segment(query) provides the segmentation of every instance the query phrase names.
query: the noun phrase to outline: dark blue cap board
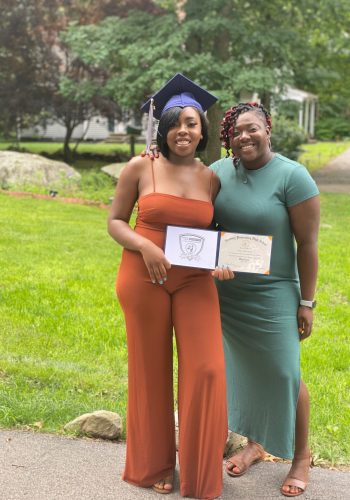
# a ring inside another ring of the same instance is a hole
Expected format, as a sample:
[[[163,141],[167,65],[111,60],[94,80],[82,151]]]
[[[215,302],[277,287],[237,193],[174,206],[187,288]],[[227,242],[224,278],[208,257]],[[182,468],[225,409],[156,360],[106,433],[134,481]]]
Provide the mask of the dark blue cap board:
[[[172,107],[178,106],[182,107],[191,106],[202,111],[205,111],[217,101],[216,97],[180,73],[178,73],[173,77],[140,108],[144,112],[149,112],[151,101],[153,98],[153,116],[159,120],[163,112]]]

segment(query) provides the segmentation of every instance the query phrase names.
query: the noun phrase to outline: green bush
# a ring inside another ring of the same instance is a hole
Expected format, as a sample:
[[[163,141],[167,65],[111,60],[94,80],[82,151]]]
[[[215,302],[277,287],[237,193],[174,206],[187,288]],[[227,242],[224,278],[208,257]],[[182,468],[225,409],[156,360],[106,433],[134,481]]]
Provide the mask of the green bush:
[[[273,117],[273,126],[271,140],[273,150],[293,160],[297,160],[301,151],[301,145],[305,142],[306,138],[305,134],[294,121],[289,120],[286,116],[281,115]]]
[[[338,116],[337,117],[333,117],[321,118],[316,124],[316,128],[315,133],[317,140],[338,140],[350,137],[350,120],[344,117]]]

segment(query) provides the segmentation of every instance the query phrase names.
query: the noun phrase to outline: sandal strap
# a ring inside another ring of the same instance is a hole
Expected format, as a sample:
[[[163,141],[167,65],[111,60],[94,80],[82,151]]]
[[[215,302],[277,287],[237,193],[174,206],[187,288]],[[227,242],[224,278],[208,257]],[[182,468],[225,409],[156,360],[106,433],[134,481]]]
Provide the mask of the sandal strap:
[[[232,469],[231,470],[235,467],[239,469],[241,471],[246,469],[247,467],[242,460],[236,460],[234,456],[230,457],[232,458],[226,460],[226,465],[229,464],[233,465]]]
[[[250,440],[250,442],[254,444],[258,449],[262,456],[263,458],[265,455],[265,451],[263,447],[263,446],[258,443],[254,441]]]
[[[284,486],[294,486],[299,488],[304,491],[305,491],[307,484],[307,483],[298,479],[291,477],[287,477],[283,485]]]

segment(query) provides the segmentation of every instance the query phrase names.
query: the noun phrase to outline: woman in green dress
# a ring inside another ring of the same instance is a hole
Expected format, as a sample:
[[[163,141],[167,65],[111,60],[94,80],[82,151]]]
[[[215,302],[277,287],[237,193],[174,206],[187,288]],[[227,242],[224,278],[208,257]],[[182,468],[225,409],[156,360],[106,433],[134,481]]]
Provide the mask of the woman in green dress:
[[[219,228],[223,231],[273,236],[270,275],[236,273],[234,280],[227,280],[224,271],[216,271],[225,346],[229,428],[233,431],[249,438],[247,446],[228,460],[226,467],[227,473],[234,477],[243,475],[252,463],[262,459],[265,451],[277,456],[293,460],[291,468],[281,488],[281,493],[286,496],[297,496],[304,492],[307,484],[310,459],[308,435],[309,400],[306,385],[300,379],[300,341],[310,336],[312,326],[317,270],[317,239],[319,223],[319,191],[305,167],[270,150],[271,117],[264,107],[255,103],[242,103],[226,112],[222,125],[221,137],[228,154],[232,151],[232,156],[219,160],[211,166],[221,180],[221,189],[216,199],[214,218]]]

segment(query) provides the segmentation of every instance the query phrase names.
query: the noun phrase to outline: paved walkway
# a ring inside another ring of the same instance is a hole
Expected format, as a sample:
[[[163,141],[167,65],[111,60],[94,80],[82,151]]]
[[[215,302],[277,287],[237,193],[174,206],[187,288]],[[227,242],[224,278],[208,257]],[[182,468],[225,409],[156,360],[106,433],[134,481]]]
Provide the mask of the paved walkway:
[[[134,487],[122,481],[120,477],[123,469],[125,453],[125,444],[83,439],[72,439],[49,434],[42,434],[23,431],[0,430],[0,500],[157,500],[164,498],[149,489]],[[224,489],[220,500],[258,500],[284,499],[279,492],[279,487],[289,468],[289,464],[281,463],[263,462],[252,467],[244,477],[231,479],[224,473]],[[310,483],[301,500],[345,500],[349,498],[350,482],[350,472],[345,472],[314,467],[311,472]],[[177,475],[174,492],[166,497],[170,500],[180,499]]]
[[[350,148],[329,162],[326,166],[312,174],[321,192],[346,193],[350,193]]]

